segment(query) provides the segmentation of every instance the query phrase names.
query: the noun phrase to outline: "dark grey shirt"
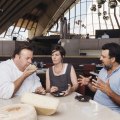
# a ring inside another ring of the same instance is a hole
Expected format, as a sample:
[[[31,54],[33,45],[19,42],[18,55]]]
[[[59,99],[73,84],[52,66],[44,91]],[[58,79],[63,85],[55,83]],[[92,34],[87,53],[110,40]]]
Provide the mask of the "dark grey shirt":
[[[68,84],[71,84],[71,80],[70,76],[71,66],[73,65],[69,64],[68,63],[65,73],[58,76],[54,75],[52,67],[49,68],[50,84],[50,86],[57,86],[59,91],[64,91],[68,89]]]

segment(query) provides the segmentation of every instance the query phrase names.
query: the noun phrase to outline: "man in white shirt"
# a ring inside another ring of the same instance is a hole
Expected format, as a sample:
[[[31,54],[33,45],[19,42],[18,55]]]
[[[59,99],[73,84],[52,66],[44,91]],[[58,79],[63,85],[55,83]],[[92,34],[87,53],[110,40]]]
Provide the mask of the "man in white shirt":
[[[12,59],[10,59],[0,63],[0,98],[8,99],[16,95],[21,95],[26,92],[33,92],[41,94],[44,94],[45,92],[45,91],[40,82],[40,81],[39,77],[35,73],[37,69],[36,67],[31,67],[32,60],[33,56],[33,51],[31,47],[29,46],[20,46],[15,49]]]

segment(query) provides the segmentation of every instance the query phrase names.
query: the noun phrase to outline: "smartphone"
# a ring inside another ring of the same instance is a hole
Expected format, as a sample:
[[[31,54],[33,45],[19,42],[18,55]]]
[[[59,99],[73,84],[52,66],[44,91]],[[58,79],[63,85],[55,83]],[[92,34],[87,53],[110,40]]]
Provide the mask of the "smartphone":
[[[90,74],[94,76],[98,77],[98,74],[94,72],[91,71]]]

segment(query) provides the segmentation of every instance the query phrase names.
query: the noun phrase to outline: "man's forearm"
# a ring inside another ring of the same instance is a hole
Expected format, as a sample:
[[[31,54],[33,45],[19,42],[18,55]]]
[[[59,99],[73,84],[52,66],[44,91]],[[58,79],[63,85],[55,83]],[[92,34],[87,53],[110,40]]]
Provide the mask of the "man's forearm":
[[[89,82],[88,85],[89,89],[94,92],[96,92],[96,89],[93,87],[92,82]]]
[[[116,94],[115,92],[111,90],[109,93],[106,93],[114,102],[120,106],[120,95]]]
[[[22,84],[23,82],[23,81],[27,78],[23,75],[19,77],[14,83],[15,88],[14,91],[13,95],[16,93]]]

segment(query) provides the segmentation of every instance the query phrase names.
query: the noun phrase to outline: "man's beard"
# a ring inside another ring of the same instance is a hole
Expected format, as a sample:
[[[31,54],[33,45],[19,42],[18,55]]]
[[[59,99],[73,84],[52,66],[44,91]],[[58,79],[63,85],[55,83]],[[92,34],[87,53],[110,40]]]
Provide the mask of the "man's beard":
[[[112,66],[113,65],[104,65],[104,67],[107,71],[111,70]]]

